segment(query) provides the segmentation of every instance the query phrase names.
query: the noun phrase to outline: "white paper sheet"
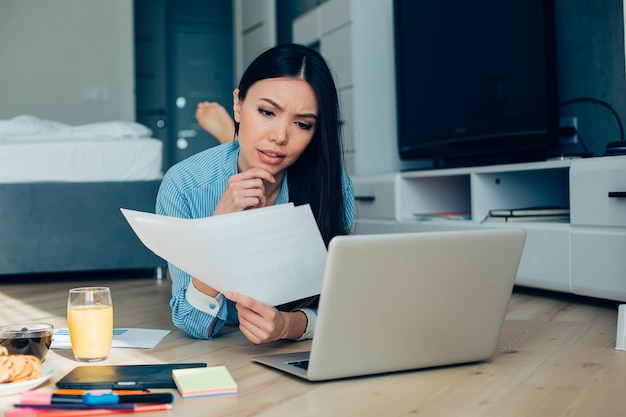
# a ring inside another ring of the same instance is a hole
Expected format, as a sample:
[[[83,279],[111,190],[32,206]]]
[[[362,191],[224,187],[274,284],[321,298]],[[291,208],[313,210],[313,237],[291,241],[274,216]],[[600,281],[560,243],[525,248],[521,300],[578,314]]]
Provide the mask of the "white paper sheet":
[[[276,305],[320,294],[327,254],[325,246],[309,205],[295,207],[291,204],[286,204],[199,219],[181,219],[124,209],[120,209],[142,243],[157,255],[221,292],[232,291],[247,295],[269,305]]]
[[[112,348],[142,348],[147,349],[155,347],[161,340],[171,332],[170,330],[135,328],[114,328],[113,335]],[[53,338],[51,346],[52,349],[71,349],[71,343],[68,328],[56,329],[53,333]]]

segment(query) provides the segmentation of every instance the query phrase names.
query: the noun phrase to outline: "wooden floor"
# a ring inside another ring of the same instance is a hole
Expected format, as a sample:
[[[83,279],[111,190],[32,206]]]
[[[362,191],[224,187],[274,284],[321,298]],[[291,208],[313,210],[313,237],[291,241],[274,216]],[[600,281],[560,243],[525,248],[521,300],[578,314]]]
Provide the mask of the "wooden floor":
[[[209,341],[191,339],[172,326],[169,307],[170,283],[149,278],[115,277],[107,273],[89,277],[79,274],[68,276],[40,277],[30,280],[15,278],[12,282],[0,281],[0,324],[40,321],[53,323],[58,329],[66,327],[66,293],[72,287],[86,285],[105,285],[111,287],[114,301],[115,327],[171,328],[173,332],[152,350],[114,349],[106,363],[114,364],[181,362],[206,362],[209,366],[225,364],[239,385],[239,394],[230,396],[184,399],[177,397],[173,410],[161,415],[176,416],[398,416],[410,415],[429,416],[626,416],[626,352],[614,349],[618,303],[522,289],[516,289],[511,299],[498,350],[495,356],[487,362],[320,383],[310,383],[284,375],[251,362],[250,357],[257,354],[308,349],[310,342],[279,342],[256,347],[245,339],[236,328],[230,328],[222,337]],[[72,359],[71,350],[50,351],[45,364],[56,371],[51,380],[38,389],[49,391],[54,389],[54,382],[78,364]],[[17,401],[17,396],[0,397],[0,407],[6,411]]]

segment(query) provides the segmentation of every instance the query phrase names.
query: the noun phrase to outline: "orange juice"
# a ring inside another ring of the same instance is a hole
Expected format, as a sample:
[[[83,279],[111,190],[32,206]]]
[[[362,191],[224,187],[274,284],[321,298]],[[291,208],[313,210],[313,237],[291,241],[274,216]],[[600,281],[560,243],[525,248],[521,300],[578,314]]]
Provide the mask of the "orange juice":
[[[112,344],[113,326],[113,310],[111,305],[79,305],[77,306],[72,306],[68,308],[68,324],[71,342],[74,355],[77,359],[87,361],[105,359],[108,355]]]

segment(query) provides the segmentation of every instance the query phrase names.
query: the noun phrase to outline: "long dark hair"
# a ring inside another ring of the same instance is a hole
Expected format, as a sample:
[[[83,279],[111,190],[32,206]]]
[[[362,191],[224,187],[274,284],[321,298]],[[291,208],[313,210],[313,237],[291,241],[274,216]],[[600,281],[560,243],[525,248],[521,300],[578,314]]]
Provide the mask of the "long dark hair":
[[[297,205],[309,203],[327,246],[333,236],[350,233],[346,220],[342,186],[342,152],[338,98],[335,84],[331,73],[323,57],[313,49],[297,44],[284,44],[271,48],[260,55],[248,66],[239,83],[239,99],[243,101],[250,87],[255,83],[265,79],[286,77],[302,79],[310,84],[316,94],[319,108],[315,132],[309,145],[295,163],[288,168],[288,184],[290,201]],[[235,134],[238,134],[239,124],[235,122]]]

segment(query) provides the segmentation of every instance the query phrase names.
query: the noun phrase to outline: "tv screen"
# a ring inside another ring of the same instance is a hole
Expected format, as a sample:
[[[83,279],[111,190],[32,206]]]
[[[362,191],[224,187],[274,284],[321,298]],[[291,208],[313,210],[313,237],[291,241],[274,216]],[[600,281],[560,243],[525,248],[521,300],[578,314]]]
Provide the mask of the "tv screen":
[[[399,154],[402,160],[431,159],[441,166],[501,163],[544,159],[558,143],[558,99],[556,75],[554,0],[447,0],[435,1],[413,0],[394,0],[395,45],[397,81]]]

